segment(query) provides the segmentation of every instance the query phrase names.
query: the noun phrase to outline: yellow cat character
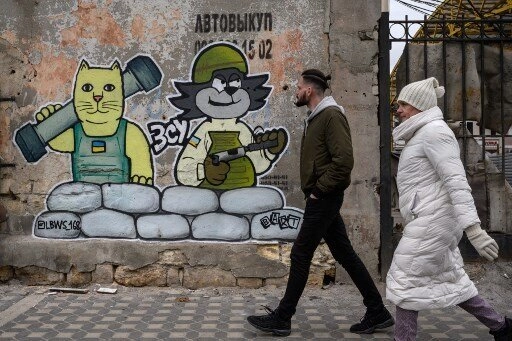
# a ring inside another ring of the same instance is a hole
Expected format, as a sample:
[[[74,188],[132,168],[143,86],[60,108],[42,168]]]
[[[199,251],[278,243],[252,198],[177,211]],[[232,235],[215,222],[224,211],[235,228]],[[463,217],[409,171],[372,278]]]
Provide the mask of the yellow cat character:
[[[123,82],[121,68],[118,61],[114,61],[110,68],[96,67],[90,67],[86,61],[82,60],[76,75],[73,94],[73,101],[74,109],[79,121],[72,127],[64,131],[49,142],[50,149],[60,152],[71,153],[73,181],[80,181],[96,183],[117,183],[134,182],[149,185],[153,185],[153,167],[149,144],[146,135],[138,125],[122,117],[124,112],[125,98],[123,91]],[[39,123],[47,118],[62,106],[58,105],[49,104],[36,114],[36,118]]]

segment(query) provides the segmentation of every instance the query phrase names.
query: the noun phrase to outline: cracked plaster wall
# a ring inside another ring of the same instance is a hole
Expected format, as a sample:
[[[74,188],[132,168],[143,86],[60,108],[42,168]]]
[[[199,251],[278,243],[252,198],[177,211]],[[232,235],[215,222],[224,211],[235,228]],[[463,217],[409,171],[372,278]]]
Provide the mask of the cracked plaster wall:
[[[299,146],[305,112],[293,106],[295,80],[302,69],[312,67],[321,69],[332,75],[332,95],[346,110],[351,129],[355,155],[355,167],[342,212],[353,244],[373,275],[377,275],[379,239],[379,207],[377,189],[379,179],[377,105],[377,21],[380,14],[380,3],[372,0],[352,2],[316,0],[284,1],[277,7],[275,1],[192,1],[170,2],[157,0],[149,2],[112,0],[48,1],[3,1],[0,17],[0,97],[14,99],[0,103],[0,156],[2,162],[15,164],[14,168],[0,169],[0,203],[8,209],[8,221],[0,225],[0,235],[30,236],[33,218],[44,208],[46,195],[58,184],[70,180],[69,156],[51,152],[36,164],[27,164],[12,142],[14,130],[33,119],[34,111],[47,102],[64,102],[70,98],[73,76],[82,57],[98,64],[108,65],[115,59],[125,62],[133,55],[143,53],[150,55],[160,66],[164,75],[162,86],[150,95],[135,97],[127,102],[126,116],[143,124],[154,119],[167,119],[175,114],[165,98],[173,92],[171,79],[186,79],[198,44],[212,40],[227,39],[240,43],[270,39],[273,47],[271,59],[254,58],[250,62],[251,72],[269,72],[273,90],[268,108],[246,119],[253,126],[269,124],[286,127],[290,134],[290,147],[271,174],[288,176],[288,187],[284,194],[289,205],[302,208],[304,204],[300,190],[298,168],[299,156]],[[46,256],[37,255],[37,250],[24,253],[31,242],[22,238],[8,249],[2,248],[2,264],[17,267],[33,265],[64,272],[74,265],[81,271],[91,271],[92,265],[106,261],[137,268],[158,258],[155,249],[147,258],[147,247],[141,243],[101,240],[97,255],[87,262],[87,241],[69,244],[58,240],[56,250],[52,251],[54,240],[34,243]],[[272,31],[216,32],[196,32],[197,16],[209,13],[249,13],[253,12],[272,13]],[[164,187],[174,183],[172,168],[177,150],[170,148],[155,163],[156,182]],[[197,249],[194,253],[216,250],[222,254],[223,244],[199,245],[179,243],[179,248]],[[235,261],[222,267],[236,273]],[[329,267],[333,260],[324,259],[318,266]],[[240,245],[248,254],[254,251],[252,246]],[[109,249],[107,259],[102,258],[102,249]],[[170,247],[163,243],[156,248],[163,251]],[[278,264],[286,264],[286,260],[278,260]],[[66,260],[57,266],[59,258]]]

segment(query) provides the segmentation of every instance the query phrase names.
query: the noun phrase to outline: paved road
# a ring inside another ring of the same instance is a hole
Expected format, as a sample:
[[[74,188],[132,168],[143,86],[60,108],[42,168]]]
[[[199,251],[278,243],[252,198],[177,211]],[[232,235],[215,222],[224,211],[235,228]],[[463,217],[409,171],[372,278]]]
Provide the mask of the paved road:
[[[264,312],[261,305],[275,307],[283,292],[283,288],[241,289],[232,288],[204,289],[193,291],[180,288],[134,288],[118,287],[117,294],[102,294],[95,292],[99,285],[89,286],[87,294],[49,293],[49,287],[31,287],[12,285],[0,285],[0,340],[159,340],[163,339],[178,340],[276,340],[267,334],[259,332],[246,322],[246,317],[251,314]],[[365,313],[357,290],[350,284],[337,284],[325,289],[308,288],[300,302],[297,314],[292,321],[292,334],[285,340],[392,340],[392,328],[372,335],[356,335],[348,332],[349,327]],[[485,327],[474,318],[458,307],[420,313],[420,340],[492,340]],[[512,304],[505,303],[506,311],[501,311],[512,317]],[[394,313],[394,307],[388,306],[390,310]],[[379,289],[384,289],[381,283]]]

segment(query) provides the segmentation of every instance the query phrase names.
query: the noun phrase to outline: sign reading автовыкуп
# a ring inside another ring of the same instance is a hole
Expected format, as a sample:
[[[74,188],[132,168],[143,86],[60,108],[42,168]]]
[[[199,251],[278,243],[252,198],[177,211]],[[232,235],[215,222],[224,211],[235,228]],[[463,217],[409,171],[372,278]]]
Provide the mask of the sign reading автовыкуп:
[[[232,33],[272,31],[272,13],[263,13],[236,13],[220,14],[216,13],[208,14],[196,14],[195,33]],[[271,39],[258,39],[227,39],[236,45],[239,45],[250,60],[255,58],[264,59],[271,59],[272,55],[273,43]],[[227,40],[219,38],[219,39],[212,39],[208,40],[204,39],[195,41],[194,48],[195,53],[208,44],[218,40]]]

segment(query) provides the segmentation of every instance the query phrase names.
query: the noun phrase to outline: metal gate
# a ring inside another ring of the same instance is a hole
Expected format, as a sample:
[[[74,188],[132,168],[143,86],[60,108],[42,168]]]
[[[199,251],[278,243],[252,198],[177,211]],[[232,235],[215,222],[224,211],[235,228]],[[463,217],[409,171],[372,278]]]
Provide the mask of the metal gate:
[[[436,77],[445,88],[446,94],[439,103],[447,122],[455,133],[460,143],[461,155],[483,227],[499,242],[501,258],[512,258],[512,58],[512,17],[501,16],[490,19],[460,18],[451,20],[445,16],[433,19],[413,20],[389,21],[389,13],[383,11],[379,25],[379,105],[381,180],[381,245],[380,256],[381,274],[385,275],[389,268],[394,248],[400,236],[401,225],[394,180],[401,145],[396,141],[392,141],[391,131],[397,123],[392,116],[397,95],[405,84],[430,77]],[[389,54],[392,44],[405,43],[403,54],[394,69],[390,73]],[[477,254],[464,238],[459,245],[465,259],[476,258]]]

